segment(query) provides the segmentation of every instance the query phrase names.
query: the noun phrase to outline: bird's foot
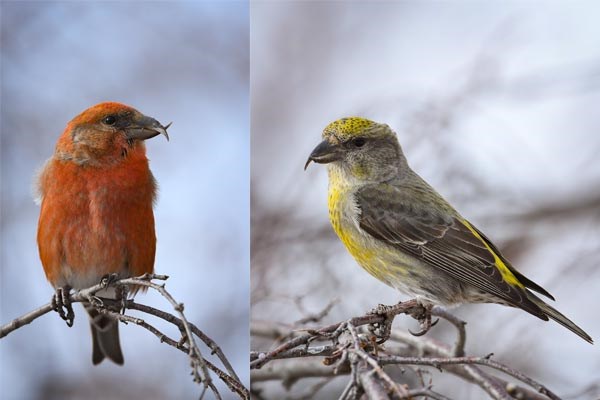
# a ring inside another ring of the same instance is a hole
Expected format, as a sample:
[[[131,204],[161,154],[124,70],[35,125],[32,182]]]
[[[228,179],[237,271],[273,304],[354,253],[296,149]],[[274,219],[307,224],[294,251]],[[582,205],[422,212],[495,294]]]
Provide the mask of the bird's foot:
[[[119,279],[119,275],[115,273],[111,273],[106,275],[101,278],[100,284],[101,284],[103,289],[107,288],[108,287]]]
[[[397,304],[391,306],[380,304],[375,308],[371,310],[368,314],[379,315],[384,317],[383,321],[371,324],[368,328],[371,333],[376,337],[376,344],[381,344],[388,340],[391,335],[391,330],[394,317],[398,314],[398,310],[400,310],[403,306],[401,301]]]
[[[66,286],[57,288],[51,302],[53,307],[53,308],[66,323],[70,327],[72,327],[74,322],[74,313],[71,302],[70,297],[70,287]]]
[[[105,306],[104,301],[99,297],[94,295],[90,295],[86,297],[88,301],[93,307],[98,308],[102,308]]]
[[[434,305],[428,304],[430,305],[420,305],[411,312],[411,316],[419,322],[420,326],[420,330],[416,332],[409,331],[412,335],[417,336],[422,336],[425,334],[434,326],[439,322],[439,318],[432,322],[432,316],[431,312]]]

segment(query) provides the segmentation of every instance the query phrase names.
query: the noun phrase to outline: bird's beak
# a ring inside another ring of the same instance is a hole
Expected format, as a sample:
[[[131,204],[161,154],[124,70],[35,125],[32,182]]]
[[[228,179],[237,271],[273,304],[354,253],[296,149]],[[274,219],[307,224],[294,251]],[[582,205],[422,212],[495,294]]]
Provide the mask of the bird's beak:
[[[139,118],[135,119],[133,124],[124,131],[128,140],[147,140],[161,134],[165,136],[167,140],[169,140],[169,136],[166,130],[171,126],[172,122],[164,126],[154,119],[146,116],[142,116]]]
[[[312,160],[317,163],[324,164],[334,162],[342,159],[342,154],[340,146],[335,144],[331,144],[327,139],[324,140],[318,145],[315,148],[311,153],[304,167],[305,171]]]

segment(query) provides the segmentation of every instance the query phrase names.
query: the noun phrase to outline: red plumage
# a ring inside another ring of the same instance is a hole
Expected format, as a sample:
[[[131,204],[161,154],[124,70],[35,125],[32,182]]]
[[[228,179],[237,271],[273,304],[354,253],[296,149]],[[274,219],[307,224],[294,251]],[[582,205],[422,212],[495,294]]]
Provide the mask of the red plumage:
[[[58,141],[54,155],[50,158],[40,173],[38,183],[41,206],[37,237],[40,256],[46,275],[53,287],[81,289],[94,285],[108,274],[116,274],[120,277],[136,276],[153,272],[156,242],[153,211],[153,205],[156,193],[156,184],[149,167],[143,140],[162,134],[166,135],[166,128],[156,121],[123,104],[111,102],[98,104],[81,113],[69,123]],[[98,364],[105,356],[120,364],[124,363],[119,343],[117,322],[97,313],[92,307],[87,307],[92,319],[92,334],[94,341],[93,363]]]

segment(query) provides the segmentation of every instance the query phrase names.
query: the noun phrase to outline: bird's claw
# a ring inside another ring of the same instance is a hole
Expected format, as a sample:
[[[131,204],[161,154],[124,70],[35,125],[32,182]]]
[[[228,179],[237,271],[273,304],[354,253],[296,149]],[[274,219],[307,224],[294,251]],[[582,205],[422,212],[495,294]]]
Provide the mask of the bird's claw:
[[[87,297],[88,302],[94,307],[96,308],[100,308],[104,307],[104,303],[102,299],[100,297],[93,295],[91,295]]]
[[[439,318],[432,322],[432,314],[431,316],[432,305],[424,305],[421,310],[412,314],[412,316],[418,320],[420,325],[420,330],[416,332],[409,330],[409,332],[414,336],[422,336],[425,334],[434,326],[439,322]]]
[[[67,326],[72,327],[74,322],[74,313],[71,302],[70,297],[70,287],[66,286],[57,288],[53,297],[52,298],[52,302],[53,310],[57,312],[62,319],[66,322]]]
[[[115,273],[111,273],[106,275],[102,277],[100,283],[103,289],[107,288],[109,286],[118,280],[119,278],[118,274]]]

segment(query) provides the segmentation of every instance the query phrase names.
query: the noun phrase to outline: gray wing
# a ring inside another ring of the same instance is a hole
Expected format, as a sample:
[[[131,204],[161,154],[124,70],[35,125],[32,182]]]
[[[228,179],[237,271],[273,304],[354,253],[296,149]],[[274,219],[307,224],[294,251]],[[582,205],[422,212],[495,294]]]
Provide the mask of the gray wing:
[[[411,187],[400,189],[388,184],[367,185],[356,193],[356,201],[361,211],[360,220],[360,227],[374,237],[418,258],[458,280],[473,286],[486,293],[496,296],[510,304],[523,309],[543,319],[548,319],[540,308],[527,298],[525,285],[549,295],[546,291],[520,274],[501,256],[494,245],[474,227],[461,217],[438,195],[431,190]],[[499,268],[500,263],[509,271],[506,276],[515,280],[511,285],[503,276]],[[443,203],[445,211],[439,210],[440,199]],[[419,199],[418,203],[413,200],[415,196]]]

